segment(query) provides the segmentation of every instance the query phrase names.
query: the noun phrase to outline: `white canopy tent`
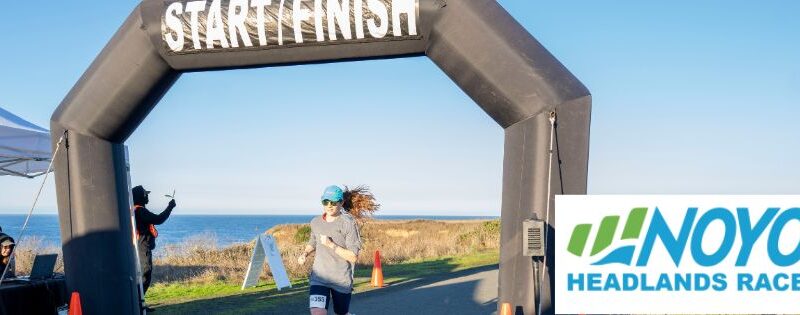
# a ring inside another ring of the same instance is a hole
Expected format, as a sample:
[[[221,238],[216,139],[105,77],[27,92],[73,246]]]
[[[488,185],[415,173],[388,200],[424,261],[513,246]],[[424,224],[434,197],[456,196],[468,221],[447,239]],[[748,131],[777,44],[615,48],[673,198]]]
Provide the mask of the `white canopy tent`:
[[[0,109],[0,176],[7,175],[32,178],[46,173],[51,157],[51,150],[50,135],[49,131],[25,120],[1,108]]]

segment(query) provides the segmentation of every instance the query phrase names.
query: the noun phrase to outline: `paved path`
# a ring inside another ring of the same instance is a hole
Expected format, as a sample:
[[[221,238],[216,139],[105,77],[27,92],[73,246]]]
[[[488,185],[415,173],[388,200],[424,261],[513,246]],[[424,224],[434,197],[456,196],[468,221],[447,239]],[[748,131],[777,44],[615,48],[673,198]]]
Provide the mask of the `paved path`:
[[[498,265],[493,265],[456,272],[452,272],[410,280],[383,288],[355,294],[351,304],[351,311],[357,315],[432,314],[475,314],[486,315],[495,313],[498,288]],[[229,314],[233,315],[254,314],[260,315],[269,314],[308,314],[308,286],[303,286],[281,291],[269,290],[235,295],[189,301],[168,305],[158,305],[156,314]],[[274,303],[264,303],[271,299]],[[331,306],[328,314],[333,314]]]
[[[498,289],[498,266],[494,265],[422,279],[414,280],[384,288],[354,295],[350,310],[357,315],[429,314],[479,314],[484,315],[491,314],[496,311],[496,305]]]

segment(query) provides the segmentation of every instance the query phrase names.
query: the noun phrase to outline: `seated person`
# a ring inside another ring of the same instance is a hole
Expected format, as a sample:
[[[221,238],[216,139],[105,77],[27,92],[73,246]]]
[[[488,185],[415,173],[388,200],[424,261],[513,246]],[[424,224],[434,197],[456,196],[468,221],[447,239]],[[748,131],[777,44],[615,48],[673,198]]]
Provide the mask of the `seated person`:
[[[8,265],[8,270],[5,276],[7,278],[11,278],[15,277],[15,269],[14,262],[11,258],[12,253],[14,249],[15,243],[13,239],[9,236],[1,232],[0,233],[0,275],[3,271]]]

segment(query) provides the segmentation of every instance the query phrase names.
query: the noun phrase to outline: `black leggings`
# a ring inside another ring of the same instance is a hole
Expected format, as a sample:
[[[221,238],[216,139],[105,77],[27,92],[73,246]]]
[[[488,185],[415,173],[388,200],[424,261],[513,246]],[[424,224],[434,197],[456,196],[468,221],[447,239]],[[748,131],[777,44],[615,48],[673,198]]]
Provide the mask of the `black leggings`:
[[[338,315],[343,315],[348,313],[352,293],[342,293],[325,286],[311,285],[309,291],[310,298],[309,302],[310,307],[317,307],[316,303],[325,303],[325,309],[328,309],[329,301],[332,300],[333,304],[334,313]]]

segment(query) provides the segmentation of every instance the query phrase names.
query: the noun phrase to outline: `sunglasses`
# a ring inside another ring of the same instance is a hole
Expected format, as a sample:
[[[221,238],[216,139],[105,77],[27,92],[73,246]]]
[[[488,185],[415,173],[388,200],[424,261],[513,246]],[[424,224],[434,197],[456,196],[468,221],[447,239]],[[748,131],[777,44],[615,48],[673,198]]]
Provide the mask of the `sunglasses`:
[[[338,201],[324,200],[323,199],[322,204],[323,206],[336,205],[339,203]]]

